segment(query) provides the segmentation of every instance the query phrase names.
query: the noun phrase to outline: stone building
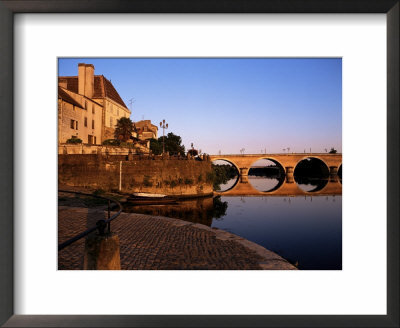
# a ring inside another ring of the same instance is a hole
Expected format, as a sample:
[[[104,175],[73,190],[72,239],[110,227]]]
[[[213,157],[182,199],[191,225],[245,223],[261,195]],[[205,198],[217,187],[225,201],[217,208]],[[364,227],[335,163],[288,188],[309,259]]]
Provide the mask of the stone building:
[[[140,141],[141,140],[157,139],[158,128],[157,126],[152,124],[150,120],[142,120],[134,123],[136,128],[137,137]]]
[[[144,147],[148,149],[149,152],[150,148],[150,139],[157,139],[157,137],[158,127],[152,124],[150,120],[140,120],[142,121],[135,122],[134,125],[134,132],[133,136],[137,141],[137,143]]]
[[[91,143],[100,144],[107,139],[113,139],[115,126],[118,120],[123,117],[129,118],[131,113],[110,81],[102,75],[94,75],[94,65],[81,63],[78,66],[78,76],[60,76],[58,79],[61,95],[59,90],[59,101],[63,106],[77,110],[77,112],[64,111],[62,117],[63,122],[59,127],[59,143],[64,142],[73,136],[65,137],[71,134],[73,125],[72,120],[77,122],[75,126],[75,135],[80,137],[84,143]],[[65,95],[69,95],[76,103],[71,105],[71,100]],[[91,126],[94,126],[93,133],[89,134]],[[92,140],[91,135],[96,138],[95,142]],[[64,124],[70,122],[70,127]],[[60,116],[60,105],[59,107],[59,118]],[[79,112],[84,109],[86,112]],[[98,105],[100,108],[97,113]],[[88,120],[85,124],[85,118]],[[87,136],[83,135],[88,132]],[[85,130],[86,126],[89,129]]]
[[[58,139],[59,143],[65,143],[69,139],[77,138],[81,139],[83,143],[90,144],[101,144],[102,136],[102,125],[103,107],[99,104],[86,96],[72,92],[60,86],[58,88]]]

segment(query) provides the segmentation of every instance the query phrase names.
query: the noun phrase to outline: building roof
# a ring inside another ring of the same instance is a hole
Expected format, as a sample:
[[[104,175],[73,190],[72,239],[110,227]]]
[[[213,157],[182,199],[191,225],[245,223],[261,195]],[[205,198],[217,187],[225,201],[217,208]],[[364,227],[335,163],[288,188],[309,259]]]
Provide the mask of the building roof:
[[[58,89],[58,97],[67,102],[75,106],[79,107],[83,109],[84,108],[79,102],[74,99],[66,92],[59,86]]]
[[[103,98],[107,97],[119,104],[128,109],[124,102],[114,87],[111,82],[102,75],[94,75],[94,91],[93,98]],[[73,92],[78,93],[78,76],[60,76],[58,80],[66,80],[67,84],[67,89]]]

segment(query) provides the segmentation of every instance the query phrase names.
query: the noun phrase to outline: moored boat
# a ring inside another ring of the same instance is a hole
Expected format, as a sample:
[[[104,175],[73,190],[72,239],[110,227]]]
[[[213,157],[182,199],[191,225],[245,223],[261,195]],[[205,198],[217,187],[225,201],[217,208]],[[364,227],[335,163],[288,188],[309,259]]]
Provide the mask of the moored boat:
[[[133,193],[132,196],[127,199],[127,201],[131,204],[145,204],[149,205],[153,204],[157,205],[158,204],[177,204],[177,200],[176,197],[169,196],[162,194],[140,193],[136,192],[138,193]]]
[[[147,193],[140,192],[136,192],[132,194],[134,197],[143,198],[163,198],[168,196],[163,194]]]

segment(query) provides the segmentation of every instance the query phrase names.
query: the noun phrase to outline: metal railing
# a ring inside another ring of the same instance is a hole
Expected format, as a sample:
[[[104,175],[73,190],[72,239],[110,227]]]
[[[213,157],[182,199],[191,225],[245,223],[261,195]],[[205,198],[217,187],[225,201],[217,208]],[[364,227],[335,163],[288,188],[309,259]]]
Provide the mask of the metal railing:
[[[75,242],[84,237],[97,230],[100,235],[104,235],[107,227],[108,233],[112,232],[111,231],[110,226],[111,221],[118,217],[122,211],[122,206],[118,201],[111,198],[80,192],[64,190],[58,190],[58,192],[67,193],[77,194],[97,198],[107,200],[108,206],[108,211],[107,220],[101,219],[96,222],[96,225],[69,239],[66,241],[58,245],[58,251],[59,251],[70,245]],[[115,203],[119,208],[118,212],[111,216],[111,202]]]

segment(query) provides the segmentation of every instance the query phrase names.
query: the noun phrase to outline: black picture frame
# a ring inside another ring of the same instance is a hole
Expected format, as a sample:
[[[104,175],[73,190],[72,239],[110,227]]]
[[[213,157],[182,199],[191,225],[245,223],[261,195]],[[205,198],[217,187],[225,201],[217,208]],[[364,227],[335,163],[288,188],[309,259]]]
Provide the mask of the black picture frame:
[[[0,226],[0,323],[6,327],[160,327],[164,326],[191,327],[205,326],[210,327],[338,327],[399,327],[399,160],[399,39],[399,0],[272,0],[268,1],[256,0],[153,0],[101,0],[85,1],[63,0],[42,0],[36,1],[0,0],[0,105],[2,117],[0,121],[0,179],[1,183],[0,194],[1,215]],[[13,149],[13,22],[15,13],[385,13],[387,17],[387,315],[325,315],[293,315],[289,316],[275,315],[230,316],[222,315],[205,316],[171,315],[119,315],[115,316],[107,315],[14,315],[13,244],[13,205],[14,199],[13,178],[14,174]]]

